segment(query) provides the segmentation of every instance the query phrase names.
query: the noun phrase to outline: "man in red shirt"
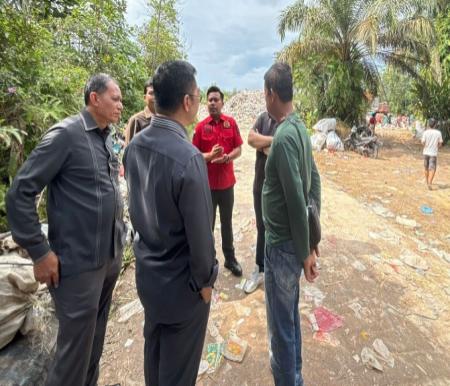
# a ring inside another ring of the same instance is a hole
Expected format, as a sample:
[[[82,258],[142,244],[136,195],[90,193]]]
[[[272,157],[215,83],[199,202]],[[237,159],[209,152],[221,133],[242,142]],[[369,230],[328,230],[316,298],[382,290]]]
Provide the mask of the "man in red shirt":
[[[241,156],[241,146],[243,142],[237,125],[234,119],[221,113],[224,103],[224,95],[218,87],[212,85],[207,91],[207,103],[209,114],[207,118],[197,124],[192,142],[202,153],[207,164],[209,183],[213,205],[214,220],[212,224],[214,228],[216,210],[218,205],[220,215],[222,243],[222,249],[225,259],[225,267],[238,277],[242,275],[242,269],[235,257],[235,252],[233,244],[232,215],[234,200],[234,185],[236,181],[233,168],[233,160]]]

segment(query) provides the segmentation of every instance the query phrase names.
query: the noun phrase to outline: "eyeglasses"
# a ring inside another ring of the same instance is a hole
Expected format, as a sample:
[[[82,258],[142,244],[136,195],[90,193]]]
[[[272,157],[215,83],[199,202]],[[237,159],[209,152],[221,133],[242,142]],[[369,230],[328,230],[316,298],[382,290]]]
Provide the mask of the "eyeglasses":
[[[201,94],[197,95],[193,94],[186,94],[191,97],[195,97],[199,98],[199,102],[203,101],[202,100],[202,96]]]

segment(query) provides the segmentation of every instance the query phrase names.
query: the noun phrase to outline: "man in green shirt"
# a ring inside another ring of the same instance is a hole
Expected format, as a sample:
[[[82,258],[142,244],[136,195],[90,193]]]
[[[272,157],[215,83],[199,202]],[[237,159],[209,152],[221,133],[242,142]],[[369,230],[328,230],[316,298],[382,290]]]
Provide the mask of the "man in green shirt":
[[[279,125],[275,134],[265,168],[265,178],[262,194],[262,204],[263,218],[266,231],[265,280],[266,303],[271,354],[271,366],[276,386],[282,385],[303,386],[301,371],[302,365],[300,323],[298,308],[299,298],[299,279],[303,268],[306,281],[312,282],[318,277],[316,259],[319,254],[318,246],[309,246],[309,229],[307,213],[307,199],[304,194],[304,184],[309,197],[314,198],[320,211],[320,177],[313,159],[310,140],[304,125],[293,111],[293,86],[291,69],[286,63],[275,63],[264,75],[267,112],[276,119]]]

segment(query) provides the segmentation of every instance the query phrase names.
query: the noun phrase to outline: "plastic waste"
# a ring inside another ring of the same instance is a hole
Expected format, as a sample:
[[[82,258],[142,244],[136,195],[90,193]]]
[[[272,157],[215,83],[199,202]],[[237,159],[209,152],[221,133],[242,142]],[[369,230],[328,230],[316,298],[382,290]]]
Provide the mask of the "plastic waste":
[[[323,307],[319,307],[314,310],[314,315],[316,319],[319,330],[323,332],[330,332],[339,328],[343,326],[343,317],[335,314]]]
[[[391,368],[393,368],[395,363],[394,357],[392,355],[389,350],[381,339],[377,338],[373,343],[373,347],[378,357],[388,364]]]
[[[379,371],[383,371],[383,367],[376,357],[376,356],[375,352],[371,349],[367,347],[364,347],[361,352],[361,357],[362,363],[366,365],[367,367],[375,369]]]
[[[224,357],[230,360],[238,362],[242,362],[243,359],[248,346],[248,343],[234,334],[230,334],[225,344],[223,353]]]

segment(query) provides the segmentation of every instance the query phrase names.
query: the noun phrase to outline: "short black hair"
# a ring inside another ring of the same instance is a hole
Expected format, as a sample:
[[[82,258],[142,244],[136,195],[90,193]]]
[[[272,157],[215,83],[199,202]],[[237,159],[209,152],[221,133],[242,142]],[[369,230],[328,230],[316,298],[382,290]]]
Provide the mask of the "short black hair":
[[[434,128],[436,126],[437,122],[438,121],[434,118],[430,118],[428,121],[428,125],[430,128]]]
[[[193,88],[196,84],[195,76],[196,70],[190,63],[180,60],[166,61],[157,67],[153,79],[153,86],[155,97],[156,110],[163,112],[175,112],[183,102],[185,95],[191,93]]]
[[[224,95],[220,88],[214,85],[209,87],[206,94],[208,99],[209,94],[213,92],[218,92],[220,95],[222,102],[224,99]]]
[[[264,76],[265,88],[270,92],[275,91],[282,102],[286,103],[292,101],[293,97],[293,85],[292,74],[290,66],[286,63],[281,62],[277,62],[271,66]]]
[[[94,75],[90,77],[85,86],[84,91],[84,97],[85,105],[87,106],[89,105],[90,95],[93,92],[100,94],[104,93],[106,91],[108,83],[112,81],[117,84],[119,84],[109,75],[104,73],[100,73]]]
[[[147,93],[147,88],[149,87],[153,88],[153,80],[154,79],[150,78],[145,82],[144,87],[144,95],[148,94]]]

